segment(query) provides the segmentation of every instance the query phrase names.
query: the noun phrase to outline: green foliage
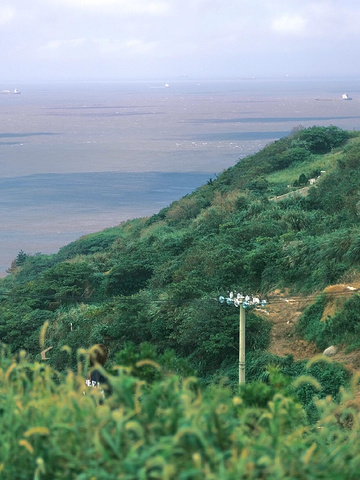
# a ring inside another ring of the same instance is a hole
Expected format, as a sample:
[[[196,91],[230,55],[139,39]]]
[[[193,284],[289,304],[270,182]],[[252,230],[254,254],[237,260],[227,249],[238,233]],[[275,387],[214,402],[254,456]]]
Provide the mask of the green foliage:
[[[122,229],[118,226],[113,228],[107,229],[101,232],[90,234],[82,237],[76,241],[69,244],[63,247],[59,250],[58,258],[62,260],[66,260],[78,255],[87,255],[102,251],[107,248],[108,248],[117,240],[121,237]]]
[[[308,184],[308,179],[304,173],[301,173],[298,179],[294,181],[293,186],[297,186],[302,187]]]
[[[23,255],[8,277],[0,281],[0,337],[15,352],[25,347],[34,359],[39,353],[35,339],[43,321],[50,321],[48,345],[71,346],[72,352],[93,342],[106,342],[112,351],[120,351],[130,342],[137,346],[146,341],[155,346],[158,354],[171,350],[179,360],[185,358],[208,384],[219,372],[228,377],[230,383],[236,382],[236,363],[238,339],[238,320],[235,310],[220,308],[213,299],[235,288],[261,296],[274,289],[286,287],[292,292],[313,293],[360,271],[360,231],[358,224],[360,209],[360,143],[355,134],[332,127],[313,127],[309,129],[300,128],[219,174],[215,179],[147,219],[133,219],[116,227],[86,236],[64,247],[55,255]],[[299,333],[323,345],[330,340],[355,345],[350,339],[357,336],[357,317],[352,311],[357,308],[354,302],[345,313],[346,327],[342,336],[338,336],[340,320],[336,315],[325,321],[315,320],[315,314],[307,312],[300,321]],[[248,313],[246,345],[248,355],[267,349],[271,324]],[[75,364],[76,357],[53,351],[54,365],[62,370]],[[305,185],[308,179],[324,170],[312,188],[299,191],[293,185],[294,181]],[[290,194],[281,198],[273,198],[278,192]]]
[[[265,383],[258,381],[253,382],[241,385],[240,390],[240,395],[244,405],[247,407],[256,407],[265,408],[269,402],[273,397],[275,393],[274,387]]]
[[[28,257],[28,255],[22,250],[21,249],[16,258],[16,265],[19,266],[23,265],[26,260]]]
[[[320,414],[317,405],[319,398],[325,398],[330,397],[336,401],[340,399],[341,393],[341,389],[345,387],[349,387],[350,374],[343,365],[330,361],[327,357],[321,356],[309,361],[304,370],[304,374],[308,375],[316,381],[308,382],[302,382],[296,381],[297,387],[295,391],[297,396],[305,408],[310,422],[314,423],[319,420]]]
[[[129,480],[163,478],[178,480],[185,479],[285,479],[290,478],[316,480],[326,478],[355,480],[358,476],[359,463],[357,459],[360,445],[358,431],[360,416],[353,404],[358,378],[354,378],[353,387],[343,391],[339,403],[327,398],[317,402],[318,424],[309,425],[304,411],[294,395],[285,392],[289,388],[297,389],[302,385],[318,385],[312,376],[302,376],[293,386],[276,370],[271,370],[268,384],[257,382],[246,384],[236,392],[222,385],[202,388],[195,377],[181,379],[171,374],[150,383],[132,376],[124,365],[114,365],[112,374],[107,374],[112,393],[103,401],[100,389],[85,387],[85,370],[80,362],[74,374],[71,370],[61,375],[44,363],[30,363],[24,351],[15,359],[2,347],[0,358],[0,474],[5,478],[32,478],[40,480],[87,479],[96,478],[106,480],[121,478]]]
[[[359,347],[358,335],[360,330],[360,299],[359,295],[354,295],[349,298],[342,300],[341,297],[337,300],[337,305],[334,314],[324,318],[324,310],[328,303],[332,301],[331,296],[329,300],[324,294],[305,310],[297,325],[298,333],[308,340],[314,342],[318,347],[322,349],[334,344],[347,344],[349,349]]]
[[[144,380],[148,383],[152,383],[160,380],[171,373],[178,375],[183,378],[196,374],[195,373],[188,361],[177,356],[173,350],[167,350],[163,353],[159,353],[155,346],[147,342],[142,343],[136,347],[133,342],[129,342],[119,351],[115,354],[115,363],[129,368],[131,375],[137,378]]]
[[[152,268],[148,265],[142,259],[135,261],[125,259],[122,263],[114,266],[108,274],[105,286],[107,292],[111,295],[131,295],[136,293],[141,289],[145,287],[152,274]]]
[[[349,134],[345,131],[335,126],[323,127],[314,126],[310,128],[301,130],[297,136],[297,140],[301,142],[311,153],[318,154],[323,154],[331,151],[332,148],[336,148],[344,144],[349,138]]]
[[[320,399],[331,398],[338,402],[343,388],[350,388],[350,374],[342,364],[331,361],[328,357],[322,356],[316,357],[308,362],[302,361],[294,362],[292,355],[281,358],[263,351],[258,351],[250,354],[246,357],[246,378],[250,384],[249,389],[260,397],[253,401],[261,402],[274,386],[277,390],[281,388],[286,394],[295,396],[302,405],[307,416],[308,421],[312,424],[319,420],[319,410],[317,405]],[[267,389],[264,385],[272,387]]]
[[[282,170],[290,167],[296,165],[309,162],[313,159],[310,151],[306,147],[295,144],[293,145],[281,155],[277,156],[273,161],[274,169],[278,170]]]
[[[247,186],[248,189],[259,195],[261,195],[265,193],[269,186],[269,182],[263,177],[259,177],[252,180],[251,180]]]
[[[346,145],[344,149],[344,155],[338,160],[338,164],[341,170],[346,169],[352,169],[357,170],[360,165],[360,145],[357,143],[351,143],[353,144]]]
[[[326,295],[320,295],[315,301],[315,302],[305,309],[297,325],[297,332],[309,341],[312,342],[317,342],[317,345],[321,348],[326,348],[326,341],[324,338],[324,333],[326,329],[326,322],[322,320],[324,309],[327,303]]]
[[[295,362],[291,355],[281,358],[267,352],[272,324],[248,310],[246,316],[246,385],[238,386],[239,310],[220,306],[215,298],[235,288],[261,295],[282,286],[293,292],[313,293],[360,272],[360,231],[358,224],[360,209],[360,142],[357,136],[331,126],[297,130],[218,175],[216,179],[147,219],[134,219],[114,228],[86,236],[62,248],[57,255],[29,255],[20,253],[9,276],[0,281],[0,339],[9,345],[0,356],[0,478],[65,479],[217,479],[357,479],[359,468],[359,412],[355,406],[358,378],[351,379],[344,366],[322,358],[308,362]],[[347,299],[321,295],[301,316],[297,332],[323,349],[333,343],[359,349],[360,301],[357,294]],[[86,349],[96,342],[109,345],[109,378],[112,394],[101,403],[98,390],[85,390]],[[325,170],[312,188],[301,191],[305,196],[272,199],[276,194],[292,193]],[[38,362],[41,351],[50,347],[48,364]],[[45,321],[48,328],[39,343],[39,334]],[[196,371],[200,379],[186,378]],[[338,148],[351,137],[343,149]]]
[[[247,351],[265,350],[269,347],[270,341],[270,335],[272,324],[271,322],[259,316],[252,312],[249,312],[246,316],[246,334],[248,339],[246,343]]]
[[[360,295],[354,295],[347,299],[346,299],[341,307],[337,309],[333,316],[327,321],[327,326],[328,334],[334,343],[339,344],[346,343],[350,348],[355,344],[356,347],[359,343],[358,337],[360,330]]]
[[[17,282],[22,283],[28,282],[38,278],[41,273],[46,270],[52,267],[57,261],[55,255],[34,254],[34,256],[28,255],[26,257],[22,262],[19,270],[15,272]]]

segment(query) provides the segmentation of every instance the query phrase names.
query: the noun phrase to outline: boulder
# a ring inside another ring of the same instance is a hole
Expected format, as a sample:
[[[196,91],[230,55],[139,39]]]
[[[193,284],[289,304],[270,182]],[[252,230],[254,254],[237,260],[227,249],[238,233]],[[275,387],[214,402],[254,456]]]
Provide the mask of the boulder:
[[[332,345],[333,346],[331,346],[324,350],[323,355],[328,356],[330,357],[335,355],[337,353],[337,349],[336,347]]]

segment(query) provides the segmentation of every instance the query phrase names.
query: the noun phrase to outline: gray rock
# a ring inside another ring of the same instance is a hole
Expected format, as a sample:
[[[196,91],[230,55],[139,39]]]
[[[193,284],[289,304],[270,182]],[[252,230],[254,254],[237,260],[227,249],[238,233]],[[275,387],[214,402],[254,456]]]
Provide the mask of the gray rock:
[[[331,346],[324,350],[323,355],[328,356],[330,357],[335,355],[337,353],[337,349],[336,347],[332,345],[333,346]]]

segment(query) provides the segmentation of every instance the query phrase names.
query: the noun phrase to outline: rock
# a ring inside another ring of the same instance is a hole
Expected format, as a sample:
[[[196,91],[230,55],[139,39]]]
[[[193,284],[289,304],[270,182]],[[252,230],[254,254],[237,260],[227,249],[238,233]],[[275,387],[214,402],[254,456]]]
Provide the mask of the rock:
[[[300,317],[302,313],[303,312],[297,312],[296,311],[295,316],[293,316],[289,321],[288,319],[287,324],[295,324]]]
[[[335,355],[337,352],[337,348],[335,346],[332,346],[328,347],[328,348],[324,350],[323,355],[328,356],[330,357]]]

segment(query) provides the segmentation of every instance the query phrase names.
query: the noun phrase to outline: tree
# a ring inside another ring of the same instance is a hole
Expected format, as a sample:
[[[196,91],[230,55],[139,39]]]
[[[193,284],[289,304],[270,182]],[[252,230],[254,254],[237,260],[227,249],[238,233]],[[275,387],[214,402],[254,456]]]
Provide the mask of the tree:
[[[16,265],[19,266],[23,265],[26,260],[28,257],[28,255],[22,250],[21,249],[16,258]]]
[[[54,266],[45,272],[42,277],[45,290],[53,292],[54,297],[62,301],[71,300],[75,299],[76,300],[89,298],[92,295],[97,283],[96,273],[93,267],[85,262],[78,262],[74,263],[64,262]]]
[[[8,273],[14,273],[16,270],[16,268],[22,266],[25,262],[29,256],[22,250],[20,250],[20,251],[15,259],[11,262],[11,266],[5,271]]]
[[[318,154],[323,154],[331,151],[331,149],[341,146],[349,137],[349,133],[335,126],[325,127],[317,126],[313,126],[313,127],[306,129],[300,131],[298,135],[297,139],[305,142],[305,144],[311,153]]]
[[[256,194],[261,195],[265,193],[269,186],[269,183],[265,177],[261,176],[256,178],[248,183],[247,188]]]
[[[114,266],[109,273],[106,280],[106,291],[112,295],[131,295],[136,293],[141,289],[145,287],[149,279],[151,278],[153,271],[152,267],[142,260],[143,259],[138,260],[127,257],[123,259],[122,263],[120,263]]]

